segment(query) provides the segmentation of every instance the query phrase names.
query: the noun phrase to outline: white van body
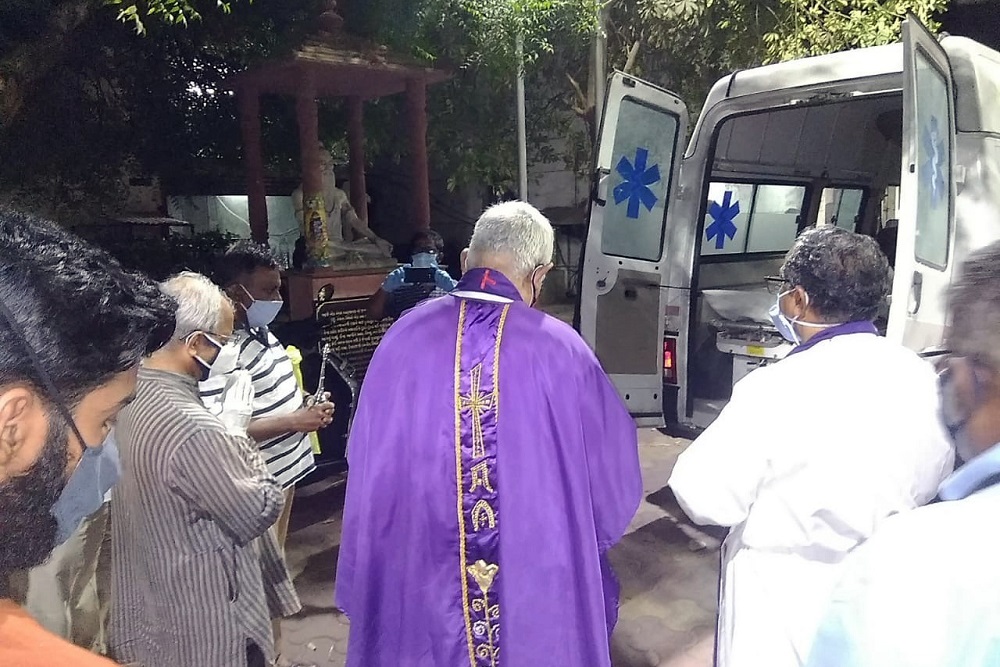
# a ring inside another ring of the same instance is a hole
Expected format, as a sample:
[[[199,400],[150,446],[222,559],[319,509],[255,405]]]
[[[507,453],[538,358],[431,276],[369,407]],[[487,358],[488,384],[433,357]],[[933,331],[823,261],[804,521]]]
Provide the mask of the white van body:
[[[810,225],[835,224],[879,238],[885,244],[895,232],[894,282],[886,316],[878,323],[886,336],[919,352],[942,345],[946,319],[946,293],[955,269],[970,252],[1000,238],[1000,54],[970,39],[946,36],[940,42],[912,17],[904,22],[902,43],[797,60],[734,73],[714,85],[682,156],[688,114],[682,101],[669,92],[619,72],[611,79],[598,150],[589,227],[581,274],[579,330],[598,355],[639,425],[705,428],[726,404],[733,383],[756,367],[781,359],[789,349],[766,317],[774,298],[764,280],[776,274],[796,235]]]

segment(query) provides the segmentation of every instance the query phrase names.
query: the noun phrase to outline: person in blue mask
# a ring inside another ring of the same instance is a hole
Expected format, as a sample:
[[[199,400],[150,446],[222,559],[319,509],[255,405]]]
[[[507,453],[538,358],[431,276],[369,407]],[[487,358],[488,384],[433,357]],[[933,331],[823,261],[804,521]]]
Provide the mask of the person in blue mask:
[[[682,507],[697,523],[730,527],[723,549],[717,650],[719,667],[797,667],[803,663],[846,554],[871,535],[886,518],[928,502],[953,466],[952,448],[937,418],[937,382],[933,368],[911,351],[878,335],[873,322],[889,289],[889,264],[873,239],[831,225],[804,231],[788,253],[780,272],[782,283],[771,313],[777,330],[797,347],[782,361],[753,371],[734,386],[732,398],[715,422],[680,456],[668,482]]]
[[[946,338],[949,354],[939,362],[940,415],[959,457],[966,462],[939,486],[937,502],[891,519],[851,556],[821,624],[807,664],[811,667],[992,667],[1000,664],[1000,571],[995,564],[999,542],[992,527],[1000,512],[1000,244],[993,244],[968,258],[949,294],[950,328]]]
[[[269,472],[280,483],[284,496],[282,511],[274,527],[280,549],[284,551],[296,483],[303,479],[317,467],[308,434],[329,426],[333,419],[334,405],[326,400],[307,406],[295,375],[292,363],[284,347],[269,329],[282,307],[281,276],[278,263],[268,248],[249,241],[241,241],[230,247],[216,262],[214,279],[236,305],[233,345],[238,354],[232,365],[251,373],[254,391],[253,414],[247,430],[250,437],[256,444]],[[230,369],[202,382],[200,386],[202,399],[210,410],[217,413]],[[280,640],[280,620],[275,620],[273,626],[275,645]],[[279,667],[292,664],[280,655],[277,660]]]
[[[46,562],[29,570],[20,571],[11,577],[10,584],[13,597],[23,602],[24,606],[43,626],[79,646],[100,653],[106,652],[106,625],[109,593],[106,581],[99,581],[100,563],[111,559],[106,543],[110,536],[108,524],[111,491],[120,476],[120,463],[113,430],[102,444],[85,450],[74,474],[51,509],[57,521],[56,547]]]
[[[451,292],[457,284],[456,280],[438,265],[443,251],[443,241],[439,234],[431,230],[422,230],[415,235],[411,244],[413,248],[411,262],[392,271],[383,282],[380,288],[370,299],[367,308],[367,314],[370,319],[381,320],[387,317],[396,318],[425,300]]]
[[[0,207],[0,666],[39,667],[51,665],[109,666],[113,663],[71,643],[75,633],[67,627],[65,615],[76,611],[69,587],[89,559],[77,550],[64,549],[49,576],[61,579],[49,584],[57,599],[44,613],[17,605],[7,586],[11,573],[39,566],[48,558],[59,540],[74,532],[94,503],[103,501],[103,484],[94,463],[105,450],[119,413],[135,396],[139,362],[165,344],[174,330],[174,307],[148,278],[123,270],[117,261],[56,225]],[[97,531],[98,548],[103,531]]]

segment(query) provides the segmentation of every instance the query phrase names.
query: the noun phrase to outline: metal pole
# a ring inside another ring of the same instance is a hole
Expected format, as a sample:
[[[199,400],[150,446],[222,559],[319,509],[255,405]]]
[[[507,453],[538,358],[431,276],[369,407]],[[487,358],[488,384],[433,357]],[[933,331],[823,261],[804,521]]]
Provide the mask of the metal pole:
[[[607,68],[607,40],[606,36],[607,14],[606,6],[602,5],[598,10],[598,24],[597,33],[593,41],[593,60],[595,76],[594,97],[595,108],[594,129],[595,135],[593,139],[595,147],[599,140],[606,96]]]
[[[519,197],[523,202],[528,200],[527,150],[526,133],[526,113],[523,48],[523,35],[519,33],[516,38],[517,80],[517,122],[519,166]]]

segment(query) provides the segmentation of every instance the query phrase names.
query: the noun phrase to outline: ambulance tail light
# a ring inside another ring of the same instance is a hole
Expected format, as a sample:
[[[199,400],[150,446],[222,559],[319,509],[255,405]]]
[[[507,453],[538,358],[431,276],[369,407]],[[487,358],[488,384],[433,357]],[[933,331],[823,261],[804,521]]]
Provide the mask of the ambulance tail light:
[[[663,383],[670,384],[676,385],[678,380],[677,373],[677,339],[669,337],[664,339],[663,348]]]

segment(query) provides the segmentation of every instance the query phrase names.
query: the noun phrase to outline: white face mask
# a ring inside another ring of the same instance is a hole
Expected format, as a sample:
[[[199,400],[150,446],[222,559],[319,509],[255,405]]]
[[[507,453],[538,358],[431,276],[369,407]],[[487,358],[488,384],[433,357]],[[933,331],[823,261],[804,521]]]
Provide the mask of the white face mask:
[[[221,347],[219,353],[209,369],[209,377],[214,377],[228,375],[239,367],[239,347],[233,342],[229,342]]]

